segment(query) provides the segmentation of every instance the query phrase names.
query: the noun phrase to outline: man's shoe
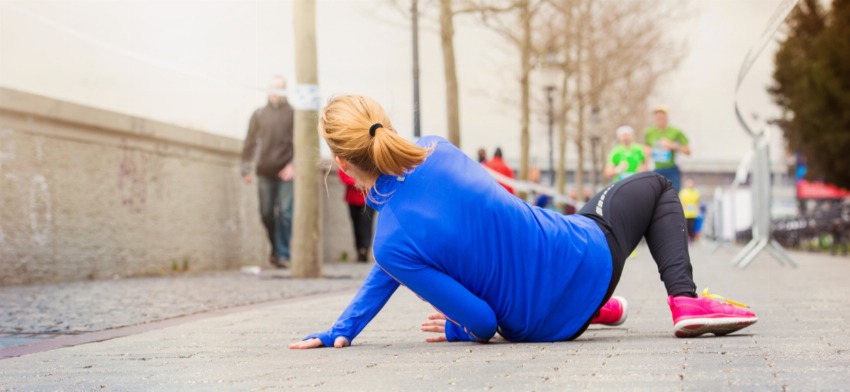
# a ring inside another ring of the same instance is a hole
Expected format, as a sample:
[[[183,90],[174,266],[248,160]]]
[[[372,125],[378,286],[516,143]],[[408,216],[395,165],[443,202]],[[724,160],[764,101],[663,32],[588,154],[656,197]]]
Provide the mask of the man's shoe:
[[[276,267],[282,269],[289,269],[291,265],[290,261],[285,258],[281,257],[276,259]]]
[[[754,313],[746,309],[746,305],[715,295],[710,294],[706,288],[699,297],[693,298],[681,296],[677,297],[668,296],[668,304],[671,310],[674,324],[674,333],[676,337],[684,338],[697,336],[708,333],[712,333],[716,336],[722,336],[747,327],[757,322],[757,318]]]
[[[598,314],[591,320],[591,324],[601,324],[611,326],[617,326],[623,324],[627,318],[628,306],[628,302],[622,297],[616,296],[612,296],[600,310]]]
[[[269,263],[276,268],[281,269],[285,269],[289,268],[289,261],[285,258],[279,258],[273,255],[271,257],[270,255]]]

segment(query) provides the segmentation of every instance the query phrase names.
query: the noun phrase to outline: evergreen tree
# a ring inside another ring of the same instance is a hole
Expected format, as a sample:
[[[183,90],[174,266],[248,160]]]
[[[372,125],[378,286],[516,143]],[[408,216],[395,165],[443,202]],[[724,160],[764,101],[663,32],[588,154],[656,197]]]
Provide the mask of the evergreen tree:
[[[808,176],[850,189],[850,0],[834,0],[828,12],[821,7],[818,0],[803,0],[789,21],[789,31],[775,56],[774,84],[769,90],[777,104],[786,110],[783,118],[778,120],[791,149],[804,153],[808,167]]]

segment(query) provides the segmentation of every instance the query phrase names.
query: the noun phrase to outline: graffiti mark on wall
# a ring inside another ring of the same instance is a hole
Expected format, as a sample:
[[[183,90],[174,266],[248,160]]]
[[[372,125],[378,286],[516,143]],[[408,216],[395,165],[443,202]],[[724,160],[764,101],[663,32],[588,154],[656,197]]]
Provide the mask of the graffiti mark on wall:
[[[126,139],[122,143],[122,156],[119,167],[118,176],[118,186],[121,191],[121,201],[122,205],[135,212],[141,212],[145,206],[147,195],[146,165],[147,159],[146,155],[140,152],[132,150],[127,146]]]
[[[32,239],[35,244],[42,246],[46,245],[50,242],[52,223],[52,213],[51,198],[47,181],[42,174],[37,174],[32,177],[29,196],[29,215],[32,233]]]
[[[11,180],[11,174],[3,174],[3,168],[4,162],[15,160],[15,145],[14,140],[4,140],[11,138],[14,130],[7,128],[0,130],[0,195],[7,186],[4,182],[6,180]],[[0,228],[0,251],[4,247],[2,246],[6,241],[6,237],[1,225]]]
[[[15,159],[15,144],[14,140],[8,140],[4,141],[4,139],[10,139],[13,133],[12,129],[2,129],[0,132],[0,174],[2,174],[3,165],[5,161],[11,161]]]
[[[42,161],[44,156],[43,148],[44,138],[42,137],[37,137],[35,138],[36,158],[38,162]]]
[[[222,187],[225,191],[224,196],[225,211],[232,208],[235,205],[240,205],[237,200],[238,190],[238,184],[233,180],[239,176],[232,173],[225,172],[225,174],[222,178]],[[231,211],[227,216],[224,227],[227,232],[233,233],[237,232],[240,221],[237,213],[236,217]]]

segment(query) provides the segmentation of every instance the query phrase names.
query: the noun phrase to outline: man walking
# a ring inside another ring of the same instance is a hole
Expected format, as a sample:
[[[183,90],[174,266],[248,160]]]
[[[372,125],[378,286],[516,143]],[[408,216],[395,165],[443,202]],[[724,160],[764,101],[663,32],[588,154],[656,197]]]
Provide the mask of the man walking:
[[[293,134],[294,112],[282,92],[287,86],[282,76],[274,76],[271,81],[267,104],[254,112],[251,118],[242,153],[242,175],[245,183],[250,184],[254,180],[251,171],[252,163],[256,161],[256,168],[260,214],[272,248],[270,259],[271,264],[280,268],[287,268],[290,256],[289,242],[291,237],[294,169],[293,162]]]
[[[688,139],[680,129],[673,127],[668,124],[668,108],[662,104],[654,108],[653,112],[655,125],[648,127],[645,131],[645,142],[652,150],[652,159],[654,163],[654,171],[662,175],[670,180],[677,192],[681,187],[681,175],[675,160],[677,153],[690,155],[691,151],[688,144]]]

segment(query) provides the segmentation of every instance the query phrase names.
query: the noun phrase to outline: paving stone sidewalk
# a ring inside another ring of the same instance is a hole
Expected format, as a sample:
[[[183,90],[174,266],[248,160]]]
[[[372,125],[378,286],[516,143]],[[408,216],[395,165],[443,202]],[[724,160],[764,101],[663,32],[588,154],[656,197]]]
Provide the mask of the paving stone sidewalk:
[[[497,340],[490,344],[458,343],[428,344],[418,329],[419,323],[432,309],[402,288],[349,349],[288,350],[288,344],[308,333],[328,328],[351,297],[351,293],[293,301],[196,321],[116,339],[0,360],[0,390],[172,390],[287,390],[291,389],[340,390],[687,390],[847,390],[850,386],[850,305],[847,278],[850,274],[850,259],[793,252],[801,268],[781,267],[765,254],[743,272],[727,265],[733,255],[722,249],[713,255],[699,246],[692,252],[697,283],[725,296],[750,304],[761,320],[752,327],[724,338],[678,339],[672,336],[672,325],[661,282],[645,248],[640,249],[637,257],[628,261],[618,293],[628,299],[631,308],[628,322],[617,328],[593,327],[575,342],[516,344]]]

